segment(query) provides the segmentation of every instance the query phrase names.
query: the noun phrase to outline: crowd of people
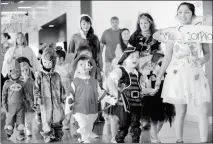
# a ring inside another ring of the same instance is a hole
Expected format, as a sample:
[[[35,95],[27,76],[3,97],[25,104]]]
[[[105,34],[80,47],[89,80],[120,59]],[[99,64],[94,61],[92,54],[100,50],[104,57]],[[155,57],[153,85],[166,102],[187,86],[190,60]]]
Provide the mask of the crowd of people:
[[[98,119],[104,118],[104,122],[103,134],[109,134],[108,127],[110,128],[112,137],[111,143],[123,143],[128,133],[131,134],[133,143],[139,143],[142,131],[150,130],[151,134],[150,138],[152,143],[161,143],[158,134],[165,122],[174,123],[177,141],[175,143],[184,143],[183,138],[184,120],[186,113],[187,105],[194,105],[198,112],[199,120],[200,140],[202,143],[208,141],[208,114],[207,103],[211,101],[209,84],[202,67],[210,59],[210,54],[208,45],[197,43],[184,43],[180,41],[170,42],[166,43],[166,51],[164,52],[159,41],[153,38],[153,34],[157,31],[154,20],[150,14],[146,13],[141,13],[138,17],[136,24],[136,30],[131,34],[128,28],[119,28],[119,18],[115,16],[110,19],[111,24],[111,28],[104,31],[100,40],[94,33],[91,16],[84,14],[81,15],[79,23],[79,33],[74,34],[71,39],[67,50],[51,45],[40,44],[38,58],[28,45],[24,35],[21,32],[17,34],[14,46],[7,42],[11,36],[7,33],[1,34],[1,61],[1,89],[2,107],[6,114],[6,123],[4,127],[8,140],[13,133],[15,126],[18,132],[16,137],[19,142],[32,137],[32,119],[36,118],[36,122],[46,143],[56,141],[61,141],[64,133],[63,130],[70,130],[73,136],[78,137],[78,141],[82,143],[90,143],[90,138],[98,138],[98,135],[93,132],[94,123]],[[195,7],[192,3],[183,2],[178,6],[176,17],[181,25],[193,25],[193,19],[196,18],[195,11]],[[150,57],[150,60],[142,65],[142,60],[146,57]],[[202,49],[204,56],[200,58],[198,54]],[[102,57],[104,48],[105,46],[105,58]]]

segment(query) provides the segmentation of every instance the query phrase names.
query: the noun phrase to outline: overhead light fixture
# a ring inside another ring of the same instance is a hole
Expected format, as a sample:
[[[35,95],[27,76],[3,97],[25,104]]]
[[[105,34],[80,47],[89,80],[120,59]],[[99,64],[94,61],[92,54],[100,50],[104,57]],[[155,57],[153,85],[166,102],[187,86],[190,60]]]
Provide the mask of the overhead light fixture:
[[[25,1],[20,1],[17,3],[23,3]]]
[[[54,27],[54,25],[49,25],[49,27]]]
[[[33,7],[17,7],[20,9],[31,9]]]
[[[37,6],[39,7],[34,7],[37,9],[47,9],[47,7]]]
[[[10,14],[15,14],[13,13],[18,14],[26,14],[28,12],[22,11],[5,11],[0,13],[3,15]]]
[[[7,5],[9,3],[2,2],[4,3],[0,3],[3,5]]]

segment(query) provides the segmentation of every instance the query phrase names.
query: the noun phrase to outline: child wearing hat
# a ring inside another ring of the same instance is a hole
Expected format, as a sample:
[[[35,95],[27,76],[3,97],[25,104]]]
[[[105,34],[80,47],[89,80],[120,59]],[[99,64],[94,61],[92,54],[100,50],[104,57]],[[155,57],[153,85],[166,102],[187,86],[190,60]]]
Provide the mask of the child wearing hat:
[[[62,104],[64,103],[65,97],[61,80],[60,75],[56,72],[54,70],[56,63],[56,55],[54,49],[50,48],[46,48],[43,53],[41,57],[41,61],[42,69],[44,70],[39,71],[36,77],[34,88],[34,98],[35,104],[39,107],[41,112],[42,128],[41,134],[44,138],[45,143],[47,143],[53,141],[59,141],[62,139],[63,135],[62,126],[62,122],[64,119],[64,112]]]
[[[21,57],[17,58],[17,60],[20,64],[21,71],[21,75],[20,80],[22,80],[24,83],[24,87],[25,85],[26,90],[30,97],[33,101],[34,103],[34,98],[33,91],[34,79],[33,81],[32,76],[31,67],[32,67],[29,61],[26,57]],[[25,103],[25,134],[28,140],[32,135],[32,120],[34,119],[35,115],[35,110],[30,107],[30,103]]]
[[[92,133],[93,125],[98,115],[98,100],[99,94],[97,94],[101,91],[97,80],[95,78],[91,77],[90,73],[95,65],[95,61],[90,57],[86,55],[79,55],[75,60],[73,64],[74,71],[78,73],[71,83],[71,87],[70,92],[73,98],[73,100],[70,96],[69,104],[73,104],[73,106],[69,109],[73,110],[70,112],[74,115],[73,116],[78,123],[79,129],[78,127],[77,132],[82,136],[78,140],[85,143],[90,143],[90,138],[94,138],[94,133]]]
[[[134,47],[129,47],[125,49],[123,54],[118,62],[119,65],[123,65],[118,68],[114,69],[110,74],[107,81],[107,86],[109,90],[109,93],[114,96],[118,98],[117,104],[116,106],[112,106],[112,107],[108,109],[108,112],[111,117],[111,121],[119,123],[117,134],[115,137],[116,142],[119,143],[124,143],[124,140],[128,133],[129,127],[131,126],[132,143],[139,143],[141,131],[140,127],[141,111],[142,102],[140,92],[141,94],[141,89],[139,81],[140,77],[140,73],[136,70],[137,65],[138,67],[139,57],[139,50]]]
[[[11,64],[9,66],[9,70],[8,75],[10,79],[5,82],[3,87],[2,96],[2,107],[5,109],[6,113],[6,124],[4,128],[6,132],[7,138],[9,139],[13,133],[13,130],[16,124],[17,131],[18,131],[16,139],[19,141],[20,141],[24,140],[25,136],[24,135],[24,121],[25,115],[24,111],[25,107],[24,108],[24,103],[29,103],[30,107],[33,108],[33,101],[27,92],[25,87],[24,86],[24,82],[23,82],[19,79],[21,75],[21,70],[19,62],[17,60],[13,60]]]

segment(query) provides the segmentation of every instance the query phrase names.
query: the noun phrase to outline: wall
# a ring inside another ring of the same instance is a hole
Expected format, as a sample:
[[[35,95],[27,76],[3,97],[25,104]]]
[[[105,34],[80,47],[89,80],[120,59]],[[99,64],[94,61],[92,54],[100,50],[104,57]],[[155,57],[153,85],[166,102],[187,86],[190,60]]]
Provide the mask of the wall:
[[[69,41],[74,33],[78,32],[77,25],[79,23],[77,23],[80,16],[81,10],[80,5],[80,1],[38,1],[34,6],[32,10],[29,14],[33,16],[35,20],[34,23],[36,25],[39,27],[58,17],[63,14],[66,13],[67,28],[67,32],[66,36],[68,42]],[[29,44],[36,54],[37,55],[38,54],[38,50],[39,40],[38,31],[37,31],[29,34]],[[46,9],[35,9],[37,8],[34,8],[39,6],[46,7]]]
[[[67,33],[66,29],[67,31],[66,24],[62,25],[58,30],[58,42],[63,41],[67,41]]]

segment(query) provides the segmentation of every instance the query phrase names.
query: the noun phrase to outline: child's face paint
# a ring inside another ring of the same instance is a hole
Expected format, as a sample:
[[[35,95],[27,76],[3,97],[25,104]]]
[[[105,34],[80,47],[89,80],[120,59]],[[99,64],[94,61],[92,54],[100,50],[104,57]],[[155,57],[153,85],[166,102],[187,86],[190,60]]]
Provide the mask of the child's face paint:
[[[81,74],[88,74],[92,67],[89,61],[90,60],[79,60],[77,66],[77,71]]]
[[[12,70],[11,70],[10,74],[12,78],[12,79],[16,79],[19,78],[21,73],[19,69],[14,69]]]
[[[92,57],[92,53],[90,51],[86,50],[82,51],[79,55],[86,55],[90,57]]]
[[[133,67],[134,68],[138,66],[139,60],[139,53],[140,52],[136,51],[132,53],[124,60],[126,66],[129,67]]]
[[[29,67],[25,65],[26,66],[21,66],[21,74],[23,78],[29,77],[30,73],[30,71]]]
[[[52,68],[53,64],[53,62],[48,60],[42,59],[43,66],[48,69]]]

